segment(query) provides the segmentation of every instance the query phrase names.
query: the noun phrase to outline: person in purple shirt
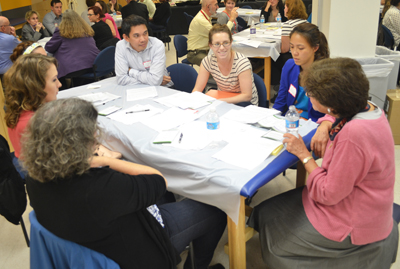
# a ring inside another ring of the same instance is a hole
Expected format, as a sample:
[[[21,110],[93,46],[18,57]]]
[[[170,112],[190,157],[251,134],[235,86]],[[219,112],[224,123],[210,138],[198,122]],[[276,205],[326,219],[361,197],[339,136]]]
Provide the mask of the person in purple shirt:
[[[16,36],[15,28],[11,26],[9,21],[6,17],[2,16],[0,16],[0,73],[1,75],[5,73],[12,65],[13,64],[11,60],[10,61],[10,56],[13,52],[14,48],[20,43]]]
[[[59,28],[56,29],[52,38],[46,43],[45,50],[50,53],[57,59],[59,64],[58,69],[58,77],[62,84],[65,85],[65,77],[76,77],[91,71],[95,59],[99,52],[97,47],[93,38],[94,32],[92,28],[73,10],[66,10],[63,15],[63,19]],[[74,81],[74,86],[78,86],[79,82]]]

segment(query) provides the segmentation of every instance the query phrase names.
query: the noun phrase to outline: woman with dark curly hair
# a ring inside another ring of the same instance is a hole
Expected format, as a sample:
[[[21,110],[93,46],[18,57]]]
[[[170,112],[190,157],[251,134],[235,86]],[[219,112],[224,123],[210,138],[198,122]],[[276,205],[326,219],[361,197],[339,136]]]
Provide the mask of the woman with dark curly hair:
[[[47,55],[47,53],[41,45],[32,41],[24,41],[26,42],[21,42],[21,43],[17,45],[13,51],[12,55],[10,57],[11,61],[14,62],[22,55],[38,53],[38,54]]]
[[[55,100],[59,89],[61,85],[57,78],[57,60],[52,57],[44,56],[40,54],[22,55],[5,74],[4,77],[5,99],[6,112],[5,119],[10,139],[15,151],[15,158],[14,163],[19,170],[18,158],[20,157],[21,143],[20,145],[21,136],[34,112],[42,105],[47,102]]]
[[[249,225],[259,231],[264,262],[271,268],[377,268],[388,269],[396,259],[398,242],[398,226],[392,217],[395,176],[394,143],[392,133],[384,112],[379,107],[368,101],[369,82],[358,62],[349,58],[327,58],[313,63],[309,71],[304,77],[305,89],[315,110],[325,114],[327,119],[334,121],[330,133],[321,167],[313,159],[301,137],[297,138],[291,134],[284,134],[287,151],[298,157],[303,163],[309,175],[306,186],[295,189],[267,200],[255,207],[249,220]]]
[[[91,155],[100,137],[96,110],[89,102],[76,98],[55,100],[40,108],[32,118],[27,130],[22,151],[23,166],[28,171],[27,188],[31,204],[41,225],[56,235],[102,253],[119,264],[121,268],[157,268],[170,269],[175,268],[180,254],[192,240],[195,250],[195,262],[198,269],[207,269],[219,240],[226,226],[226,215],[217,208],[188,199],[176,202],[154,205],[166,192],[167,182],[160,172],[151,167],[117,159]],[[185,268],[190,268],[190,259],[186,259]]]

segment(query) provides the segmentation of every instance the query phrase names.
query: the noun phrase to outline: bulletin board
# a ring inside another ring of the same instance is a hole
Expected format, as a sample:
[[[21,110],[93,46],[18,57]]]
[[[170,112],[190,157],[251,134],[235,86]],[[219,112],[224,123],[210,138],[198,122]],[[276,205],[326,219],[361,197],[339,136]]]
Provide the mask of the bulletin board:
[[[19,8],[32,5],[31,4],[31,0],[1,0],[0,3],[0,11],[5,11]]]

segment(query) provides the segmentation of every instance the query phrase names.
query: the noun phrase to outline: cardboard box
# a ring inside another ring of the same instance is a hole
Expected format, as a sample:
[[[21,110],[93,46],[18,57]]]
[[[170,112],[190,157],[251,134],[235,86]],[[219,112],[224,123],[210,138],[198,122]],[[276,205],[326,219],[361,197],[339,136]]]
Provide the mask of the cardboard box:
[[[396,145],[400,145],[400,89],[396,89],[398,90],[388,90],[387,93],[385,105],[385,110],[387,114],[387,116],[392,132],[395,144]]]

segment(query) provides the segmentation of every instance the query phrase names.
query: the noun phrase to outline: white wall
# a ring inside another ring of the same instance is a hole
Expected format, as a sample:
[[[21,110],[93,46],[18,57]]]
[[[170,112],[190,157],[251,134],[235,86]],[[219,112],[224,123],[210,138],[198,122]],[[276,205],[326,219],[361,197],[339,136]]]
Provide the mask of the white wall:
[[[313,11],[312,22],[320,27],[319,28],[327,37],[332,57],[349,57],[353,58],[364,57],[375,57],[375,52],[376,42],[379,18],[380,0],[313,0]]]

